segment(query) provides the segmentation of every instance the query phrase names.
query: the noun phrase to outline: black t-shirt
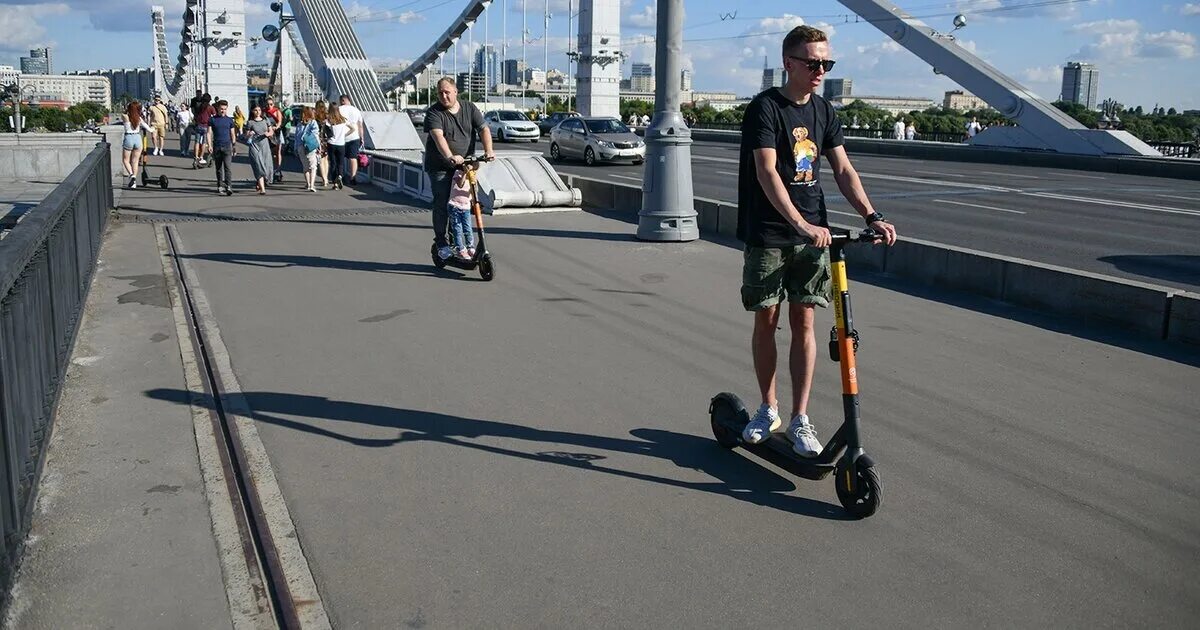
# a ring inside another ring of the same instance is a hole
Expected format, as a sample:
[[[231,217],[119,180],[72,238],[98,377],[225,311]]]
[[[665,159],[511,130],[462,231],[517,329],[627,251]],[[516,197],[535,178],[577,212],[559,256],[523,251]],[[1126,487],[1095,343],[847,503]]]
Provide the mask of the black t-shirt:
[[[193,117],[198,117],[203,109],[208,103],[201,97],[195,97],[191,99],[190,104]]]
[[[476,135],[485,125],[482,113],[472,102],[459,100],[459,112],[452,114],[439,103],[430,107],[426,115],[425,128],[429,135],[426,143],[424,165],[425,171],[448,171],[455,169],[454,164],[443,158],[437,147],[432,134],[433,129],[442,129],[452,155],[468,156],[474,153]]]
[[[783,247],[804,244],[809,240],[797,231],[773,205],[759,183],[753,150],[761,148],[775,148],[777,152],[776,170],[788,190],[791,200],[807,222],[828,227],[826,207],[819,179],[821,154],[844,144],[842,125],[830,103],[814,93],[806,104],[798,105],[788,99],[775,87],[758,94],[748,106],[743,117],[738,190],[739,213],[737,237],[748,245],[760,247]]]

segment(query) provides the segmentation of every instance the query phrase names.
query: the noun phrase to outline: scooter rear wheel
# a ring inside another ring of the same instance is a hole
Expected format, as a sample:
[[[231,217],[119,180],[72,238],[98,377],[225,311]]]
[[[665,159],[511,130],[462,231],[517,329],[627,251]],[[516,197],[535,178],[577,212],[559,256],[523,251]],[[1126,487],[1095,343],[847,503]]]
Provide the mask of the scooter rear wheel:
[[[162,189],[168,189],[169,183],[169,178],[165,175],[161,175],[159,178],[159,184]]]
[[[479,263],[479,268],[481,276],[484,281],[489,281],[493,280],[495,273],[494,263],[490,257],[484,257]]]
[[[836,492],[840,502],[850,515],[860,519],[872,516],[882,503],[882,484],[878,473],[873,466],[856,463],[852,474],[856,475],[854,492],[848,489],[847,477],[848,473],[840,463],[835,472],[835,480]]]

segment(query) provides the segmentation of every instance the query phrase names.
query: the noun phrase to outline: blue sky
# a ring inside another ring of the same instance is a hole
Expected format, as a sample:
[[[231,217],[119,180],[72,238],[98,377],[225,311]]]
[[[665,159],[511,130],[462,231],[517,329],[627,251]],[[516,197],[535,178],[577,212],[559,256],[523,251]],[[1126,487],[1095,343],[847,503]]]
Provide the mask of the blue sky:
[[[1058,97],[1061,67],[1068,60],[1091,61],[1101,69],[1100,96],[1135,105],[1200,109],[1200,0],[901,0],[898,4],[936,29],[949,30],[953,12],[965,13],[970,25],[956,34],[962,44],[1046,99]],[[803,22],[828,28],[838,66],[829,76],[853,79],[856,94],[940,97],[943,91],[958,87],[866,23],[855,23],[846,8],[834,0],[686,0],[685,66],[693,69],[696,90],[730,90],[746,96],[757,90],[764,54],[777,64],[780,35],[772,34]],[[56,70],[148,66],[151,52],[149,5],[157,3],[167,7],[169,50],[176,46],[184,0],[0,0],[0,63],[17,64],[17,57],[36,45],[54,45]],[[378,65],[393,65],[420,54],[463,8],[467,0],[344,0],[368,53]],[[654,1],[622,0],[622,38],[631,61],[653,61]],[[550,66],[565,68],[567,0],[550,0]],[[544,0],[528,0],[530,18],[528,54],[531,65],[542,66]],[[508,0],[510,57],[520,56],[520,0]],[[247,0],[251,32],[272,19],[266,10],[268,0]],[[489,29],[494,44],[500,44],[503,0],[494,0]],[[260,45],[251,56],[265,62],[268,48]],[[469,53],[463,45],[459,69],[464,69]],[[482,27],[474,43],[482,44]]]

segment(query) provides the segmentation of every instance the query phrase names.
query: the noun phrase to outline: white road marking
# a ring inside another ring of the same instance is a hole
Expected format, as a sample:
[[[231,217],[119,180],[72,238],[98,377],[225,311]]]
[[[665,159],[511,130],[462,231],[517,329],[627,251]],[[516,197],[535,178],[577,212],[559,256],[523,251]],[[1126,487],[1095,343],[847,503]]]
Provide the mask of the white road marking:
[[[612,177],[617,178],[639,182],[642,182],[642,178],[638,177],[616,174],[608,174]]]
[[[935,202],[970,207],[992,210],[1023,215],[1027,212],[979,204],[940,199],[932,199]]]
[[[1120,208],[1132,208],[1193,216],[1200,216],[1200,210],[1187,210],[1154,205],[1105,199],[1099,199],[1052,193],[1040,192],[1023,192],[1024,195],[1060,200],[1081,202]]]
[[[691,159],[695,160],[710,161],[715,162],[735,164],[739,163],[739,159],[727,158],[722,158],[707,156],[697,155],[693,155]]]
[[[831,214],[835,214],[857,218],[861,220],[863,217],[859,214],[855,212],[849,212],[834,210],[827,210],[827,212]]]
[[[1053,173],[1056,175],[1072,177],[1081,178],[1102,180],[1109,179],[1108,177],[1097,176],[1076,174],[1074,173]]]
[[[938,172],[933,171],[919,170],[914,169],[910,172],[920,173],[929,175],[944,176],[963,178],[968,177],[967,175]]]
[[[1007,193],[1022,192],[1018,189],[980,184],[973,184],[961,182],[953,182],[922,178],[918,178],[895,175],[885,175],[860,172],[859,173],[860,177],[915,183],[929,184],[946,187],[963,188],[995,192],[1003,192]]]
[[[736,172],[726,171],[721,171],[719,170],[715,172],[718,174],[724,175],[728,175],[737,176],[740,175]]]
[[[1200,197],[1193,197],[1177,195],[1155,194],[1155,196],[1160,197],[1166,198],[1186,200],[1195,201],[1200,201]]]
[[[976,171],[981,174],[993,175],[999,177],[1008,177],[1026,179],[1043,179],[1040,177],[1036,176],[990,171]]]

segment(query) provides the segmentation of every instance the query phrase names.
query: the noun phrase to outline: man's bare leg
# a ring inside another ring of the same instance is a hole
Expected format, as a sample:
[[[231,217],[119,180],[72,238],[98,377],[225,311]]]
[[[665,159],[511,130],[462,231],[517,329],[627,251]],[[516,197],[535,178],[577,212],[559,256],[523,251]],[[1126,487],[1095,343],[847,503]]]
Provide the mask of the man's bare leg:
[[[752,339],[752,351],[754,367],[760,390],[761,402],[777,408],[776,376],[778,355],[775,338],[775,333],[778,327],[780,305],[774,305],[754,313],[754,329]]]
[[[790,327],[792,332],[789,361],[792,385],[792,402],[791,417],[800,414],[807,414],[807,407],[811,391],[816,360],[815,317],[815,304],[791,303],[789,310]]]

